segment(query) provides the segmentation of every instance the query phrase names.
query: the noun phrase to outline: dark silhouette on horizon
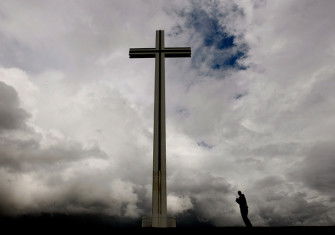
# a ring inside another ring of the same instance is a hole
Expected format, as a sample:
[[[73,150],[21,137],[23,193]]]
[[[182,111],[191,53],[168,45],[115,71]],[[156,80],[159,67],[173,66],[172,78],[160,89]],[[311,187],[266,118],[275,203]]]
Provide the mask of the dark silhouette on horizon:
[[[240,208],[241,215],[244,222],[247,228],[248,227],[252,227],[252,225],[249,219],[248,218],[248,207],[246,199],[244,194],[241,193],[241,191],[238,191],[239,198],[236,198],[236,202],[239,204]]]

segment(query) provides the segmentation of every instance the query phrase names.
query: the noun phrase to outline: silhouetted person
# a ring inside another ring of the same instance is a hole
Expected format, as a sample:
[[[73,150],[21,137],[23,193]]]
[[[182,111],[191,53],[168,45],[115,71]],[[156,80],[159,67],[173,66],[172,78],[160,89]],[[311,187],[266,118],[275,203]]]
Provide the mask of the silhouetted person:
[[[252,225],[249,219],[248,218],[248,208],[246,199],[244,194],[241,193],[241,191],[238,191],[239,198],[236,198],[236,202],[239,204],[240,208],[241,215],[246,226],[248,227],[252,227]]]

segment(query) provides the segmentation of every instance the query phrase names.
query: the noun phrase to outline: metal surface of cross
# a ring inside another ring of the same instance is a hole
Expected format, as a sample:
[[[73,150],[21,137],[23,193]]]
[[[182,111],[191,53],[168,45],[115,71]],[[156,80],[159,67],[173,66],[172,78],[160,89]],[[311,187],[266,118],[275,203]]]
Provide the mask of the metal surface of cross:
[[[156,30],[156,48],[131,48],[129,51],[129,58],[155,58],[155,84],[154,107],[154,129],[153,152],[153,171],[152,194],[152,217],[144,217],[142,221],[142,226],[147,227],[175,227],[176,223],[174,219],[167,216],[167,204],[166,181],[166,138],[165,115],[165,58],[178,57],[191,57],[191,47],[165,47],[164,42],[164,30]]]

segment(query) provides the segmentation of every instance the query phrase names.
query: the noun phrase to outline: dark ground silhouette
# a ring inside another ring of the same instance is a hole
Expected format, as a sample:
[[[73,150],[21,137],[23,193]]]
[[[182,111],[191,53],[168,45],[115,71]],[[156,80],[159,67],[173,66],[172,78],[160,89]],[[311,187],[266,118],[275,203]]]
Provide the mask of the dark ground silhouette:
[[[18,216],[12,217],[0,217],[0,231],[4,234],[26,234],[30,233],[35,235],[40,234],[81,234],[127,234],[128,232],[131,234],[183,234],[187,233],[204,234],[264,234],[283,234],[290,233],[299,234],[316,233],[324,235],[327,234],[335,234],[335,227],[326,226],[322,227],[298,227],[294,226],[286,227],[254,227],[250,228],[242,227],[215,227],[209,224],[199,224],[196,216],[190,215],[177,218],[177,228],[141,228],[141,218],[134,219],[100,215],[74,215],[54,214],[42,213],[42,214]]]

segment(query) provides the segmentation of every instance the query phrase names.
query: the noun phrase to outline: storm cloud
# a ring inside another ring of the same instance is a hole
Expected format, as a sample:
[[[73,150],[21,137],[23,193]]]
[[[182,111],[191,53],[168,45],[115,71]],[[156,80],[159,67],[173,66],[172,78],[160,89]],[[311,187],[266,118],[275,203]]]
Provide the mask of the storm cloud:
[[[26,118],[28,117],[28,113],[23,110],[23,109],[19,107],[19,99],[17,93],[13,87],[9,86],[2,82],[0,82],[0,101],[1,99],[0,108],[0,130],[8,130],[20,128],[24,126]]]

